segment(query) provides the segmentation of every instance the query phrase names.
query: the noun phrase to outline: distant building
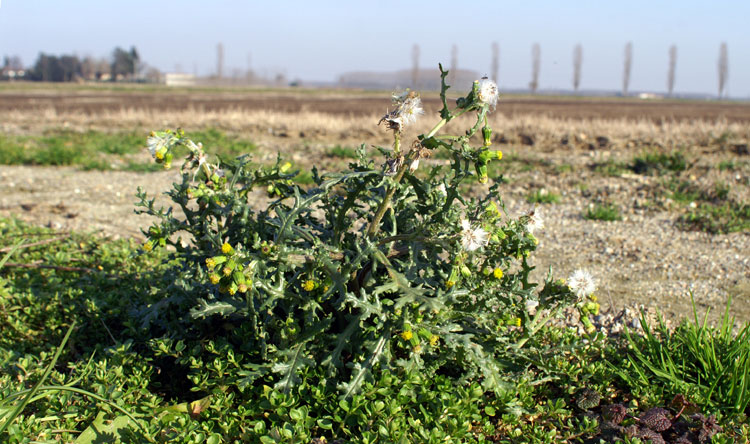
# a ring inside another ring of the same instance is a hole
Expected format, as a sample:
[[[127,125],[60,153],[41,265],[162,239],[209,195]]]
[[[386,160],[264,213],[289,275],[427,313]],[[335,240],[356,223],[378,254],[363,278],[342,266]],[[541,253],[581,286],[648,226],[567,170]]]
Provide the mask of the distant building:
[[[26,71],[23,69],[17,69],[10,67],[5,67],[0,69],[0,79],[7,80],[23,79],[26,75]]]
[[[165,85],[175,87],[190,86],[194,86],[196,83],[196,79],[195,75],[191,74],[181,73],[167,73],[164,75]]]
[[[651,93],[642,93],[638,94],[638,99],[646,100],[663,99],[663,95]]]

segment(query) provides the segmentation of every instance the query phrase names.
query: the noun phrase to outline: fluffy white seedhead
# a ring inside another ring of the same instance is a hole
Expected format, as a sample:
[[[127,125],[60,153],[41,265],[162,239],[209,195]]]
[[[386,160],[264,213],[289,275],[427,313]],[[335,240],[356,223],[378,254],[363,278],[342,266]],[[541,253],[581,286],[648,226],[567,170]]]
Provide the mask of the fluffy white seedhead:
[[[485,78],[480,81],[479,86],[478,98],[481,103],[490,105],[494,108],[496,106],[499,96],[497,84],[493,81]]]
[[[587,270],[577,269],[571,275],[568,280],[568,285],[571,291],[581,300],[590,295],[593,294],[596,289],[596,283],[592,275]]]
[[[464,250],[469,252],[474,251],[486,245],[489,239],[488,233],[480,227],[472,228],[470,223],[467,219],[462,219],[461,222],[462,229],[461,234],[461,245]]]
[[[400,94],[393,94],[392,99],[395,109],[387,113],[381,118],[380,123],[385,122],[389,129],[396,131],[400,131],[406,126],[417,121],[418,116],[424,114],[421,102],[421,99],[417,93],[407,90]]]
[[[538,210],[537,210],[528,215],[529,219],[527,225],[527,231],[532,234],[535,232],[544,228],[544,220]]]

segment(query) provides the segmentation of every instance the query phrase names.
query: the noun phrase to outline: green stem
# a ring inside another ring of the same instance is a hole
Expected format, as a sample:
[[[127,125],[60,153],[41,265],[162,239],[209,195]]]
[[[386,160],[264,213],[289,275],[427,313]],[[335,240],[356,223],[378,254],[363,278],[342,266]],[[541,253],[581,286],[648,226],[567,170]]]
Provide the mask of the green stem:
[[[432,137],[451,119],[448,118],[443,118],[433,128],[425,137],[425,139]]]
[[[407,158],[401,166],[394,178],[394,184],[388,189],[384,198],[380,204],[367,230],[367,236],[371,239],[375,237],[379,229],[380,222],[388,209],[392,198],[395,193],[397,187],[410,163]]]
[[[412,159],[407,158],[399,169],[394,178],[394,184],[387,190],[383,200],[380,204],[367,230],[367,236],[372,239],[378,232],[380,223],[390,205],[391,200],[396,191],[397,185],[401,180]],[[422,140],[431,138],[449,121],[468,111],[470,109],[463,109],[455,114],[452,113],[448,116],[441,119],[425,136]],[[396,147],[400,142],[400,135],[396,132]]]

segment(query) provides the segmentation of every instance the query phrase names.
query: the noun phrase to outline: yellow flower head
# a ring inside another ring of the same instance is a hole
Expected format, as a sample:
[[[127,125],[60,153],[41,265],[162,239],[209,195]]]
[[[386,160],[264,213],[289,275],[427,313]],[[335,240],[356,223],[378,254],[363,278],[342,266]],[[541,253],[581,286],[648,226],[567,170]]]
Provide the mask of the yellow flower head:
[[[216,264],[215,260],[212,258],[207,258],[205,262],[207,267],[211,270],[212,270],[215,268]]]
[[[500,279],[502,278],[504,274],[501,268],[498,267],[493,270],[493,275],[496,279]]]
[[[401,333],[402,340],[409,341],[413,338],[413,333],[410,331],[408,330]]]
[[[315,286],[315,282],[312,280],[306,280],[302,285],[302,287],[304,290],[309,292],[310,291],[314,290]]]
[[[246,284],[240,284],[238,287],[238,291],[241,293],[246,293],[248,290],[248,288]]]
[[[233,286],[230,286],[228,290],[229,294],[232,295],[236,294],[237,290],[237,288]]]
[[[217,285],[220,281],[220,277],[219,276],[215,274],[211,274],[209,277],[210,282],[215,285],[216,283]]]
[[[429,340],[430,345],[434,347],[435,346],[438,344],[439,340],[439,337],[440,336],[432,334]]]
[[[226,254],[230,254],[233,250],[232,246],[228,243],[225,242],[221,247],[222,253]]]
[[[521,325],[521,318],[517,317],[513,319],[513,325],[517,326],[515,327],[520,327]]]
[[[455,282],[451,280],[447,280],[445,283],[446,290],[452,288],[455,284]]]
[[[232,272],[232,269],[229,267],[225,266],[222,270],[222,273],[226,276],[230,276]]]
[[[153,247],[153,242],[151,241],[149,241],[143,244],[143,250],[147,252],[148,252],[152,251]]]

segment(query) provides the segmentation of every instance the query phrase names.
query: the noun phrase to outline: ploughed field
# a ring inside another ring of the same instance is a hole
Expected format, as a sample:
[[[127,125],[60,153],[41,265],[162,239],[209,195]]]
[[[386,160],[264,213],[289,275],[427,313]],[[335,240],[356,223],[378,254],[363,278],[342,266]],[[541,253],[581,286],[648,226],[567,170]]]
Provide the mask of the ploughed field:
[[[7,87],[0,89],[0,112],[16,111],[53,110],[59,113],[80,113],[93,114],[124,109],[146,109],[158,111],[197,110],[212,111],[233,110],[287,112],[312,111],[337,115],[365,116],[383,111],[387,94],[356,91],[327,91],[322,93],[306,90],[299,92],[292,90],[260,91],[244,90],[181,90],[133,88],[124,90],[60,88],[31,88],[14,89]],[[649,100],[609,98],[511,96],[503,98],[497,112],[507,117],[542,114],[560,118],[591,119],[648,119],[656,121],[701,119],[706,120],[725,119],[731,122],[750,122],[750,105],[745,103],[675,100]],[[426,108],[439,109],[440,103],[436,93],[427,93],[422,96]]]
[[[598,281],[605,325],[618,310],[645,305],[672,318],[689,314],[691,291],[700,310],[721,311],[731,296],[733,313],[741,320],[750,320],[750,103],[737,103],[603,98],[503,96],[491,118],[494,146],[504,152],[504,158],[492,166],[490,177],[500,185],[508,214],[515,216],[535,209],[546,222],[534,260],[540,277],[551,267],[556,277],[566,277],[576,268],[588,268]],[[94,230],[110,236],[143,238],[138,229],[150,223],[132,212],[136,186],[141,185],[152,195],[166,191],[179,172],[149,171],[145,140],[148,131],[181,126],[209,149],[233,155],[246,148],[257,162],[272,163],[278,153],[302,170],[314,166],[325,172],[345,166],[355,154],[355,147],[364,142],[375,160],[382,161],[372,144],[389,147],[388,133],[376,124],[389,105],[389,92],[278,90],[273,91],[142,88],[41,87],[4,85],[0,89],[0,160],[9,165],[0,165],[0,213],[65,230]],[[405,137],[411,140],[438,120],[439,97],[429,93],[424,95],[426,115]],[[45,143],[74,152],[60,162],[44,161]],[[120,134],[134,146],[115,150],[109,147]],[[424,169],[450,161],[438,154],[423,162]],[[84,138],[89,144],[85,156],[74,156]],[[311,176],[301,173],[297,182],[309,186]]]

